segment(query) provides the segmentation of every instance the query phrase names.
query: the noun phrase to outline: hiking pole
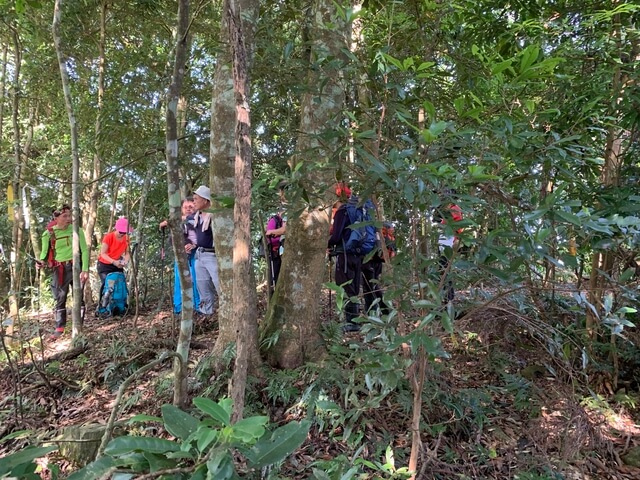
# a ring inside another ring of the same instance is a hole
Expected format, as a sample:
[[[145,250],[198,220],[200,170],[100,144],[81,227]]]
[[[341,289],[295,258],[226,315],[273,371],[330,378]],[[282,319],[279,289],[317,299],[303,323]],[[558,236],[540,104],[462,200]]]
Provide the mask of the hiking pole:
[[[329,321],[332,321],[332,293],[331,295],[332,290],[333,289],[329,288],[329,294],[328,309],[329,311],[328,315]],[[332,265],[331,256],[329,253],[328,258],[328,267],[329,279],[329,283],[331,283],[331,279]]]
[[[269,241],[269,247],[270,249],[268,254],[270,262],[269,282],[270,288],[270,295],[273,295],[275,288],[274,267],[272,247]]]

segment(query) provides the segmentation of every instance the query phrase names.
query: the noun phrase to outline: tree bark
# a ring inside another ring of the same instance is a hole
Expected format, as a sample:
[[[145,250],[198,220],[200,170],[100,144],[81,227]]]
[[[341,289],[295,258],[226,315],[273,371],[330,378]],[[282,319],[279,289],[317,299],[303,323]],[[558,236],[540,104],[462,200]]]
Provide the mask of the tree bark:
[[[174,68],[173,69],[172,82],[168,89],[166,103],[166,153],[168,196],[170,211],[169,225],[171,234],[175,258],[178,264],[179,278],[183,299],[179,337],[176,352],[182,361],[176,358],[173,365],[174,377],[174,405],[184,407],[187,399],[187,369],[190,344],[193,327],[193,304],[192,281],[183,248],[184,242],[180,226],[181,222],[181,197],[178,161],[178,105],[183,83],[187,54],[190,0],[180,0],[178,6]]]
[[[98,67],[97,90],[97,109],[94,130],[94,149],[93,162],[91,174],[91,187],[88,197],[88,208],[84,219],[86,243],[91,252],[92,241],[95,233],[97,237],[103,237],[97,224],[99,189],[99,179],[101,174],[102,164],[103,140],[104,138],[103,127],[105,85],[105,76],[106,56],[105,52],[106,38],[106,20],[108,8],[108,0],[103,0],[100,4],[100,35],[98,45]],[[86,288],[85,295],[91,300],[91,288],[90,281]],[[88,307],[91,302],[87,302]]]
[[[252,268],[251,243],[251,184],[252,178],[251,125],[249,108],[250,88],[247,53],[244,45],[243,28],[239,7],[234,0],[229,0],[226,10],[232,56],[234,88],[236,107],[236,121],[235,192],[234,215],[235,229],[233,255],[233,300],[236,330],[236,357],[230,395],[233,401],[233,421],[242,420],[248,368],[251,350],[257,352],[257,297]]]
[[[79,238],[80,208],[79,204],[81,189],[79,177],[80,158],[79,160],[77,126],[72,99],[66,62],[62,47],[60,26],[61,24],[63,0],[56,0],[54,7],[54,16],[52,28],[56,52],[60,71],[65,103],[70,129],[70,138],[72,162],[72,200],[73,222],[73,286],[72,337],[74,338],[82,333],[82,322],[81,311],[83,286],[80,281],[80,274],[82,266]]]
[[[338,154],[342,146],[336,133],[342,120],[341,112],[344,105],[344,89],[342,84],[341,69],[345,60],[343,53],[349,46],[350,26],[339,13],[337,4],[324,0],[315,0],[311,18],[311,62],[307,79],[307,92],[302,99],[300,131],[297,141],[297,151],[302,152],[291,160],[292,171],[301,173],[300,186],[310,193],[307,205],[292,205],[287,224],[287,241],[279,279],[262,328],[261,337],[273,339],[266,354],[269,364],[294,369],[309,360],[317,360],[325,354],[326,350],[320,334],[319,301],[326,265],[326,253],[329,230],[329,211],[335,199],[333,188]]]
[[[592,337],[597,334],[600,321],[597,311],[601,311],[604,295],[609,283],[608,278],[612,278],[614,262],[614,252],[607,250],[600,251],[596,250],[592,252],[591,269],[588,298],[589,302],[596,310],[586,308],[586,327],[588,335]],[[604,162],[600,175],[601,184],[606,187],[614,187],[619,185],[621,168],[623,164],[623,140],[625,133],[623,129],[617,126],[622,122],[617,121],[608,127],[604,152]],[[631,80],[624,64],[617,64],[613,73],[612,94],[613,99],[611,117],[619,119],[621,115],[620,108],[626,88]],[[631,62],[637,62],[640,52],[640,41],[634,37],[630,37],[631,48],[623,44],[620,38],[620,32],[616,29],[612,34],[618,45],[618,52],[621,58],[626,56]],[[620,17],[616,16],[616,25],[620,26]]]
[[[230,50],[222,47],[218,56],[212,89],[210,152],[210,182],[212,193],[219,198],[233,198],[235,194],[235,165],[236,149],[235,142],[236,108]],[[212,352],[213,358],[222,358],[222,353],[229,344],[236,341],[237,327],[234,323],[233,285],[234,277],[233,253],[234,243],[234,210],[223,206],[213,198],[216,211],[213,217],[213,224],[221,290],[218,294],[219,306],[218,312],[219,326],[219,334]],[[248,69],[251,65],[259,4],[257,0],[238,0],[235,4],[243,23],[243,36],[247,59]],[[220,44],[229,46],[229,33],[228,18],[223,14],[220,35]],[[253,345],[249,354],[249,370],[260,363],[257,345]],[[217,372],[224,366],[220,363],[214,366]]]
[[[9,47],[8,43],[3,43],[2,48],[2,59],[0,83],[0,140],[3,139],[4,110],[7,87],[7,62]],[[0,267],[0,296],[5,299],[10,288],[10,272],[3,267]],[[0,141],[0,156],[3,154],[2,149],[2,142]]]
[[[7,328],[7,334],[11,336],[18,319],[20,305],[17,293],[21,287],[21,271],[24,222],[21,198],[23,163],[22,165],[21,136],[19,117],[20,83],[20,76],[22,57],[22,46],[17,32],[12,30],[15,63],[12,90],[12,123],[14,134],[13,152],[14,156],[14,174],[11,185],[13,198],[6,198],[12,210],[12,247],[10,263],[10,283],[9,306],[9,315],[13,320]]]

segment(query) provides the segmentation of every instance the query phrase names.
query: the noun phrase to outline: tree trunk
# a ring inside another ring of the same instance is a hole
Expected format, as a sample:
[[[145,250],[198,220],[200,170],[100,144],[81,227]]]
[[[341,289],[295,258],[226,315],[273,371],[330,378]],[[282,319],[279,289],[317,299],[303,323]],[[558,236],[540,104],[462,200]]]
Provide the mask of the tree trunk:
[[[72,163],[72,200],[73,222],[73,290],[72,337],[74,338],[82,333],[82,322],[81,311],[83,286],[80,281],[80,274],[82,266],[79,238],[80,208],[80,198],[81,186],[79,180],[79,168],[80,164],[78,146],[77,125],[73,105],[65,56],[62,49],[60,28],[61,20],[61,11],[63,4],[63,0],[56,0],[54,7],[54,17],[52,27],[56,52],[60,71],[65,103],[70,129],[70,136]]]
[[[93,243],[94,233],[101,237],[101,233],[97,227],[98,199],[100,194],[99,185],[99,180],[101,173],[103,142],[104,137],[102,121],[104,114],[105,76],[106,57],[105,53],[106,37],[106,21],[108,6],[107,0],[102,0],[100,7],[100,36],[98,44],[98,67],[97,90],[97,107],[94,136],[94,147],[93,164],[90,178],[91,186],[87,201],[88,205],[84,220],[86,243],[91,253]],[[92,301],[91,289],[91,281],[86,285],[85,298]],[[88,308],[92,302],[86,302]]]
[[[345,58],[342,52],[347,49],[350,36],[350,26],[339,13],[337,4],[324,0],[316,0],[311,19],[311,63],[307,79],[307,92],[302,99],[300,132],[297,142],[297,151],[303,152],[291,162],[292,170],[298,170],[302,176],[300,183],[312,200],[306,205],[295,205],[287,223],[287,241],[278,282],[267,313],[261,337],[275,339],[266,353],[270,364],[293,369],[309,360],[316,360],[325,354],[325,347],[320,335],[319,300],[326,264],[326,253],[329,230],[329,211],[335,199],[333,188],[337,164],[336,153],[342,149],[336,132],[342,120],[341,113],[344,103],[341,70]],[[321,62],[327,58],[335,58],[333,62]]]
[[[614,252],[606,250],[592,252],[588,301],[596,310],[586,308],[586,327],[588,335],[592,337],[597,333],[600,319],[597,312],[601,310],[604,295],[608,285],[607,277],[611,278],[613,272]],[[604,187],[614,187],[618,185],[623,159],[623,131],[618,125],[622,122],[616,121],[608,128],[604,154],[604,162],[600,176],[601,182]],[[620,118],[620,106],[626,88],[631,80],[624,64],[616,66],[613,76],[612,86],[613,110],[610,115],[614,118]],[[618,50],[621,57],[629,58],[631,62],[636,62],[640,54],[640,42],[637,38],[631,37],[631,49],[621,43],[620,33],[617,29],[612,35],[618,44]],[[617,15],[615,25],[620,25],[620,19]]]
[[[139,314],[140,300],[140,291],[138,279],[138,275],[140,264],[139,251],[145,243],[144,230],[146,211],[146,202],[154,175],[155,167],[155,162],[151,161],[148,166],[142,189],[140,193],[140,200],[138,208],[137,228],[135,234],[135,240],[131,248],[131,256],[133,275],[132,274],[133,291],[135,302],[135,309],[133,325],[136,326]]]
[[[243,25],[240,15],[239,7],[234,0],[229,0],[226,11],[232,57],[234,88],[236,104],[236,125],[235,190],[234,219],[235,227],[233,257],[233,292],[232,296],[235,316],[233,322],[236,326],[236,357],[230,395],[233,401],[233,421],[242,420],[250,351],[257,353],[257,297],[252,268],[251,241],[251,199],[252,159],[250,129],[251,125],[249,109],[250,93],[250,85],[247,54],[244,43],[243,32]]]
[[[0,83],[0,159],[3,155],[2,148],[3,129],[4,121],[4,109],[7,85],[7,62],[9,47],[8,43],[3,43],[2,48],[2,59]],[[0,267],[0,298],[7,298],[7,294],[10,289],[10,275],[8,269],[7,271],[4,267]]]
[[[210,183],[212,192],[215,197],[233,198],[235,194],[235,160],[236,154],[235,139],[236,111],[230,49],[222,48],[218,56],[212,91],[212,107],[210,145]],[[229,344],[236,341],[237,327],[234,323],[233,285],[234,277],[233,258],[234,236],[234,211],[221,205],[213,198],[216,214],[212,217],[218,263],[221,290],[218,294],[219,307],[218,311],[219,327],[219,334],[212,352],[213,358],[222,358],[222,353]],[[238,12],[242,19],[244,44],[247,52],[247,64],[250,69],[259,4],[257,0],[238,0],[235,4]],[[229,35],[228,18],[223,14],[220,35],[220,44],[229,45]],[[257,346],[251,346],[249,357],[249,370],[260,363]],[[214,367],[218,371],[224,366],[220,363]]]
[[[176,351],[182,360],[174,359],[174,405],[184,407],[187,399],[187,372],[190,343],[193,326],[193,304],[192,281],[187,263],[187,259],[182,248],[184,242],[181,227],[181,197],[178,161],[178,104],[182,87],[187,54],[190,0],[180,0],[178,6],[175,54],[172,82],[168,89],[166,103],[166,153],[168,196],[170,211],[169,225],[171,234],[175,259],[178,264],[179,278],[183,297],[180,330]]]
[[[19,319],[19,291],[21,287],[21,276],[22,250],[24,223],[22,206],[21,202],[22,176],[23,165],[20,145],[21,141],[21,134],[19,118],[20,75],[22,56],[22,47],[17,32],[13,29],[14,56],[15,60],[12,90],[12,123],[14,134],[13,152],[14,156],[14,174],[11,186],[13,198],[9,195],[7,201],[11,208],[12,214],[12,246],[10,262],[10,283],[9,306],[9,315],[13,320],[7,328],[7,334],[11,336],[15,325]]]

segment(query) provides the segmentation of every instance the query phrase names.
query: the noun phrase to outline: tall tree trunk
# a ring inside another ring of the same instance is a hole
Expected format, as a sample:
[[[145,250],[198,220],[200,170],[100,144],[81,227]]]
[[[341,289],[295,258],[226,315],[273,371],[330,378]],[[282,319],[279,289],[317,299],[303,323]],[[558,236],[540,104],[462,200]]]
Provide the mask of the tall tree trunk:
[[[1,74],[0,81],[0,159],[4,158],[2,147],[3,130],[4,120],[4,109],[7,86],[7,63],[9,47],[8,43],[2,43],[2,62],[0,76]],[[6,298],[7,294],[10,289],[10,272],[2,266],[0,269],[0,298]]]
[[[140,291],[138,279],[138,275],[140,263],[139,252],[146,240],[144,234],[144,230],[146,211],[146,202],[154,175],[155,167],[155,162],[151,161],[148,165],[142,189],[140,193],[140,201],[138,207],[138,211],[137,226],[135,234],[135,240],[131,247],[131,256],[133,275],[132,274],[133,292],[135,300],[134,327],[137,325],[137,320],[139,315],[140,299]]]
[[[7,329],[8,336],[12,334],[15,323],[19,320],[19,293],[21,286],[21,271],[23,234],[24,226],[23,211],[21,203],[22,175],[23,168],[21,150],[21,134],[19,118],[20,76],[22,56],[22,46],[17,32],[12,30],[15,63],[12,87],[12,123],[14,134],[13,152],[14,156],[14,173],[11,187],[13,198],[6,199],[12,208],[12,246],[10,262],[10,281],[9,314],[13,321]]]
[[[66,62],[62,47],[60,28],[61,24],[63,0],[56,0],[54,7],[54,17],[52,27],[56,52],[60,71],[65,103],[70,129],[70,136],[72,163],[72,200],[73,222],[73,290],[72,333],[73,338],[82,333],[82,322],[81,311],[83,286],[80,281],[80,274],[82,266],[79,238],[80,208],[80,197],[81,187],[79,179],[79,168],[80,164],[78,146],[77,125],[73,105]]]
[[[320,335],[319,308],[320,291],[326,265],[325,256],[329,231],[329,210],[335,199],[333,188],[338,153],[342,149],[336,133],[343,118],[341,114],[344,103],[344,90],[342,85],[341,70],[346,61],[343,52],[348,48],[350,37],[350,26],[339,12],[344,9],[332,1],[316,0],[313,6],[311,20],[311,63],[307,79],[307,92],[302,99],[300,131],[297,141],[299,156],[292,159],[291,166],[301,174],[301,185],[309,194],[310,202],[306,205],[295,205],[287,224],[287,242],[278,282],[261,333],[263,337],[277,338],[267,352],[268,363],[294,369],[308,360],[319,359],[326,351]]]
[[[175,37],[175,58],[172,78],[172,82],[167,91],[166,108],[166,153],[168,196],[170,211],[169,223],[175,258],[178,264],[179,278],[183,297],[183,301],[179,336],[176,351],[182,360],[174,359],[174,405],[185,406],[187,397],[187,370],[190,344],[193,326],[193,287],[186,256],[182,247],[184,243],[180,226],[181,222],[181,197],[178,160],[178,105],[184,77],[184,72],[188,51],[187,47],[188,43],[189,12],[190,4],[189,0],[180,0],[178,5],[177,26]]]
[[[590,304],[594,306],[596,311],[586,308],[586,327],[588,335],[593,336],[597,333],[599,325],[599,317],[597,312],[601,310],[604,295],[609,283],[607,278],[611,278],[613,272],[614,252],[607,250],[602,251],[594,250],[592,254],[588,300]],[[602,185],[606,187],[614,187],[618,185],[623,159],[623,140],[625,133],[622,128],[618,127],[619,121],[608,127],[604,155],[604,162],[600,176]],[[620,118],[620,106],[623,100],[626,88],[631,80],[626,68],[629,68],[623,63],[615,67],[612,84],[612,93],[613,103],[611,117]],[[616,29],[612,34],[618,45],[618,52],[621,58],[627,58],[630,65],[637,61],[640,54],[640,39],[630,36],[631,48],[620,40],[620,32]],[[616,15],[616,25],[620,26],[620,17]]]
[[[2,43],[2,63],[0,67],[0,139],[4,138],[3,137],[4,109],[4,105],[6,93],[6,85],[7,63],[8,54],[9,46],[7,43]],[[1,153],[1,143],[0,141],[0,155]]]
[[[212,105],[210,147],[210,186],[215,197],[233,198],[235,194],[235,162],[236,152],[235,139],[236,111],[230,49],[222,48],[218,56],[212,89]],[[236,341],[237,327],[234,323],[233,285],[234,277],[233,252],[234,242],[234,211],[221,205],[214,199],[216,213],[213,217],[213,223],[221,289],[218,293],[219,307],[218,311],[219,327],[219,334],[212,352],[213,358],[222,358],[222,353],[229,344]],[[254,40],[259,4],[257,0],[238,0],[235,4],[243,23],[243,36],[245,48],[247,52],[247,64],[250,69],[254,45]],[[222,14],[220,37],[220,44],[229,45],[229,33],[228,18]],[[260,362],[257,346],[251,346],[249,357],[249,370]],[[223,367],[222,362],[215,366],[217,371]]]
[[[87,199],[88,207],[86,210],[84,220],[86,243],[91,253],[92,249],[94,233],[98,237],[102,236],[97,225],[99,189],[99,179],[101,174],[102,156],[104,140],[103,125],[104,109],[106,56],[105,52],[106,38],[106,20],[108,8],[108,0],[103,0],[100,4],[100,35],[98,45],[97,109],[94,130],[94,148],[93,163],[90,180],[91,186]],[[88,308],[92,302],[91,287],[91,282],[88,282],[85,293],[85,299],[90,301],[86,302]]]
[[[249,359],[251,350],[257,351],[257,296],[252,271],[251,240],[251,197],[252,159],[250,129],[251,125],[249,112],[250,88],[247,53],[244,45],[243,28],[239,7],[234,0],[229,0],[226,11],[232,55],[233,75],[236,106],[236,125],[235,190],[234,219],[235,227],[233,257],[233,292],[232,296],[234,308],[237,341],[235,366],[232,380],[231,397],[233,401],[233,422],[242,419]]]

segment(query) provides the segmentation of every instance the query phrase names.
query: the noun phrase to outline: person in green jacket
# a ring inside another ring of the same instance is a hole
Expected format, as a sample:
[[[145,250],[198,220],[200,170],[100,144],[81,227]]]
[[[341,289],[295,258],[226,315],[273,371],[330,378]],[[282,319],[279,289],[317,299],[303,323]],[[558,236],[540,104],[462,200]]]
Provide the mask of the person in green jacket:
[[[50,248],[54,251],[54,258],[51,283],[52,292],[55,303],[55,319],[56,323],[55,330],[50,339],[58,339],[64,332],[67,319],[66,305],[69,289],[72,284],[73,278],[72,262],[73,258],[73,231],[71,210],[69,205],[63,205],[54,215],[55,224],[49,226],[42,236],[42,249],[38,266],[44,267]],[[79,237],[82,265],[80,280],[83,286],[89,277],[89,254],[86,242],[84,231],[80,228]],[[83,298],[81,314],[84,319],[84,299]]]

